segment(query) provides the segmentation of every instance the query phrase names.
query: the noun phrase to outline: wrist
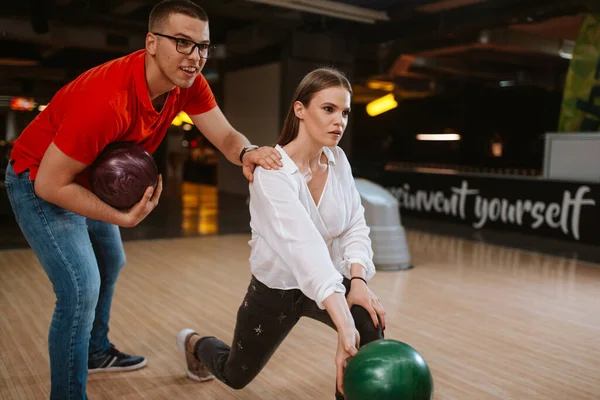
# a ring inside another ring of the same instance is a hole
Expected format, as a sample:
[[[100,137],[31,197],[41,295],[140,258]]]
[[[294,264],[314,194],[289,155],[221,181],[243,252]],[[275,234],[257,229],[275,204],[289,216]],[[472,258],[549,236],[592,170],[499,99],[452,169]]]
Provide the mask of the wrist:
[[[365,285],[366,287],[367,283],[366,279],[360,276],[354,276],[350,278],[351,286],[360,285],[360,286]]]
[[[343,335],[349,332],[352,332],[356,330],[356,327],[353,319],[349,319],[351,320],[346,321],[342,324],[341,325],[336,327],[337,330],[339,335]]]
[[[134,226],[133,220],[131,215],[127,212],[119,211],[116,220],[115,225],[117,225],[125,228],[129,228]]]
[[[255,145],[247,145],[249,146],[244,146],[241,151],[239,157],[240,163],[243,163],[243,158],[246,154],[259,148],[259,146]]]

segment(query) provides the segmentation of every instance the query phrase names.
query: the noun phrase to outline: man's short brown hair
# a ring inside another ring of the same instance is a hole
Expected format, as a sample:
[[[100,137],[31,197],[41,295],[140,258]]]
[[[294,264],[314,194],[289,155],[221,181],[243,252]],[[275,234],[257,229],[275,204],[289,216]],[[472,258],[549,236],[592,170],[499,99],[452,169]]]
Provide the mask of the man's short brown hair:
[[[155,30],[166,21],[171,14],[183,14],[204,21],[208,21],[208,17],[205,11],[197,4],[189,0],[164,0],[154,6],[150,14],[149,19],[148,28],[150,32]]]

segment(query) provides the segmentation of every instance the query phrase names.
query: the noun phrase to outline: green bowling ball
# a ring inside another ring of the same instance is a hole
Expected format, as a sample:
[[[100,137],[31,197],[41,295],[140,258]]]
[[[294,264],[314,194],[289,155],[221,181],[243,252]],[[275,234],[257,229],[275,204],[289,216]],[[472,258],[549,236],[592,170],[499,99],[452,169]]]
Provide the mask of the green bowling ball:
[[[429,400],[433,399],[434,388],[432,375],[427,364],[421,355],[412,347],[396,340],[382,339],[370,343],[360,348],[357,354],[348,362],[343,380],[345,400]]]

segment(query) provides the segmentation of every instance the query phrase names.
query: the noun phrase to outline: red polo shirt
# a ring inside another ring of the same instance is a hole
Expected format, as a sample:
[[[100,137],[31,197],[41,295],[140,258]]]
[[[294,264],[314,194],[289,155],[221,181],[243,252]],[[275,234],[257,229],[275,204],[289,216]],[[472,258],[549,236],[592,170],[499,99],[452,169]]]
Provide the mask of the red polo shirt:
[[[170,91],[161,112],[157,112],[152,105],[145,77],[145,50],[140,50],[128,55],[108,62],[88,70],[57,92],[48,105],[24,130],[17,140],[11,154],[14,172],[19,173],[29,169],[31,181],[35,179],[41,160],[51,142],[67,155],[89,166],[109,142],[132,141],[137,143],[151,154],[157,149],[173,119],[182,110],[192,116],[212,110],[216,105],[213,93],[204,77],[200,74],[189,89],[176,88]],[[78,182],[89,188],[86,168],[77,178]]]

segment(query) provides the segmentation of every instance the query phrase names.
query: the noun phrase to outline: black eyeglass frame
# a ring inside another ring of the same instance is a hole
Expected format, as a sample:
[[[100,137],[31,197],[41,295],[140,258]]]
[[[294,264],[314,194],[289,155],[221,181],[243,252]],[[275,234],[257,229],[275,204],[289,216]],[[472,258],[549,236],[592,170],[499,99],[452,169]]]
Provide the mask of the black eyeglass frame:
[[[170,39],[175,41],[176,45],[176,49],[179,53],[187,55],[192,54],[198,47],[199,52],[199,56],[204,59],[209,59],[214,51],[216,46],[210,44],[202,43],[197,43],[191,40],[184,38],[172,36],[156,32],[150,32],[154,35]],[[194,44],[189,52],[182,51],[178,48],[182,42],[188,42]],[[206,49],[206,56],[202,56],[202,49]]]

